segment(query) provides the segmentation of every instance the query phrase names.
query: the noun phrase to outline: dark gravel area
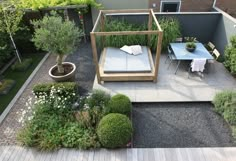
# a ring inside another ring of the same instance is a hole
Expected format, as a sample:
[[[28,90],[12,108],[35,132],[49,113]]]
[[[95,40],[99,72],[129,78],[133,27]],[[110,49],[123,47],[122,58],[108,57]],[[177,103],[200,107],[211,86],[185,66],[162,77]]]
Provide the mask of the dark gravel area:
[[[68,55],[65,61],[67,61],[75,63],[77,68],[76,76],[76,80],[79,84],[79,92],[82,96],[83,95],[92,90],[94,80],[96,72],[95,71],[95,67],[93,61],[92,49],[91,48],[90,40],[87,40],[87,43],[81,43],[78,50],[73,54]]]
[[[133,104],[133,110],[132,115],[134,130],[133,142],[133,146],[137,148],[150,148],[159,147],[163,148],[186,147],[217,147],[236,146],[234,142],[231,134],[231,130],[229,126],[224,120],[224,119],[213,111],[213,105],[210,103],[144,103],[137,104]]]

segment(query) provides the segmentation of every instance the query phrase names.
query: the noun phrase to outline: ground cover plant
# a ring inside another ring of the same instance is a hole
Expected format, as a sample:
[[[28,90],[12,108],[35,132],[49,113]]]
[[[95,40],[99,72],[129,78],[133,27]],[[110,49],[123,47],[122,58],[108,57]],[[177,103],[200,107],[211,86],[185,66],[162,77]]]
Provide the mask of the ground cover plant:
[[[214,97],[213,103],[215,108],[215,111],[221,115],[231,126],[233,135],[236,140],[236,129],[235,131],[236,123],[236,91],[224,91],[219,93]]]
[[[31,58],[33,61],[31,67],[27,70],[23,72],[18,71],[14,71],[10,68],[5,71],[4,74],[4,79],[10,79],[15,80],[15,83],[14,88],[11,89],[7,95],[1,95],[0,100],[0,114],[4,111],[7,106],[14,97],[18,91],[30,75],[37,66],[42,59],[45,55],[46,54],[28,54],[22,56],[26,58]]]
[[[101,132],[99,136],[98,135],[99,124],[103,124],[101,120],[110,114],[105,113],[104,110],[111,98],[109,94],[99,90],[94,90],[92,93],[85,97],[80,97],[78,94],[78,87],[76,83],[70,82],[65,82],[63,83],[59,83],[39,84],[33,87],[33,91],[36,100],[33,104],[28,103],[27,106],[30,106],[30,111],[24,113],[28,113],[27,115],[23,116],[24,126],[18,134],[17,138],[20,144],[26,146],[35,147],[42,150],[54,150],[62,147],[69,148],[75,148],[84,149],[104,147],[110,148],[123,147],[129,142],[132,135],[132,126],[128,117],[121,114],[115,114],[120,118],[113,117],[118,120],[123,123],[121,124],[116,120],[112,126],[106,124],[105,128],[101,125],[100,129],[111,131],[110,137],[113,137],[111,142],[108,138],[107,144],[101,144],[104,139],[108,136]],[[109,144],[113,144],[113,142],[117,143],[112,146],[106,146]],[[116,133],[118,129],[119,134]]]

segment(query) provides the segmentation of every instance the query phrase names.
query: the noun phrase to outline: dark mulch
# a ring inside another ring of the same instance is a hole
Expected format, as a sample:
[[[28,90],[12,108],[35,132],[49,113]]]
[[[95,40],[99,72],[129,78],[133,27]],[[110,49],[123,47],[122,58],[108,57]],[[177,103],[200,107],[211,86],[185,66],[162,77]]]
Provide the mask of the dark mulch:
[[[135,147],[141,148],[168,147],[168,148],[173,147],[216,147],[235,146],[231,133],[229,125],[224,121],[222,117],[217,114],[213,111],[213,105],[209,103],[146,103],[133,104],[133,111],[132,116],[134,128],[133,145]]]
[[[79,84],[79,93],[82,95],[87,94],[87,92],[91,91],[93,86],[93,82],[95,77],[95,67],[93,62],[93,58],[91,46],[88,39],[87,43],[81,43],[79,47],[78,51],[73,54],[68,55],[66,59],[66,61],[72,62],[76,64],[77,69],[76,76],[76,80]]]

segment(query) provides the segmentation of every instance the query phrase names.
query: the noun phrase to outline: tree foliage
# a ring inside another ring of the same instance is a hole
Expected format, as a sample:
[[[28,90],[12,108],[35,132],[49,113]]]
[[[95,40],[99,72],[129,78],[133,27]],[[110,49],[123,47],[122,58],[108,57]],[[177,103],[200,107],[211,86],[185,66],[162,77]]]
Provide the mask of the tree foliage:
[[[232,36],[230,40],[231,44],[226,47],[225,52],[225,61],[224,65],[229,69],[231,73],[236,74],[236,36]]]

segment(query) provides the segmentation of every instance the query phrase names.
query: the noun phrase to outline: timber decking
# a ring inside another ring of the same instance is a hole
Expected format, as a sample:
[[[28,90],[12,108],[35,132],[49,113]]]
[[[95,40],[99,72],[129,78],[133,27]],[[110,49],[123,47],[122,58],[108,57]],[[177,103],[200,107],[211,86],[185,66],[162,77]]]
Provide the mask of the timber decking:
[[[31,148],[24,148],[17,146],[0,146],[0,161],[236,161],[236,147],[220,148],[151,148],[139,148],[112,150],[100,149],[102,150],[89,150],[85,151],[73,149],[61,149],[57,151],[51,152],[41,152]]]

